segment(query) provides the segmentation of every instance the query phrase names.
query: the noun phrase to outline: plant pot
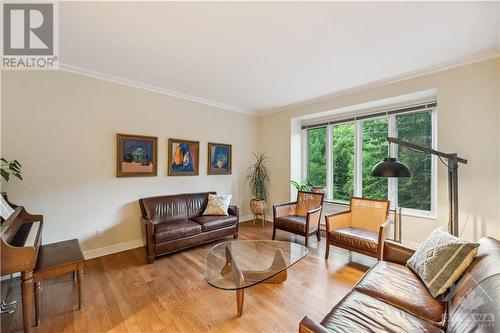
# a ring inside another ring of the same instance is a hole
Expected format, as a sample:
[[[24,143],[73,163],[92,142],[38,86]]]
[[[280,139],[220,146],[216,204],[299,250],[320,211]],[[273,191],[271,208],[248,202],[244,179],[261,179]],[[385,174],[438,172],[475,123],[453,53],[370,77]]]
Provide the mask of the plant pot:
[[[311,190],[311,192],[325,194],[326,192],[326,188],[322,187],[312,187]]]
[[[250,206],[251,210],[254,215],[259,215],[263,214],[267,206],[265,200],[253,199],[250,202]]]

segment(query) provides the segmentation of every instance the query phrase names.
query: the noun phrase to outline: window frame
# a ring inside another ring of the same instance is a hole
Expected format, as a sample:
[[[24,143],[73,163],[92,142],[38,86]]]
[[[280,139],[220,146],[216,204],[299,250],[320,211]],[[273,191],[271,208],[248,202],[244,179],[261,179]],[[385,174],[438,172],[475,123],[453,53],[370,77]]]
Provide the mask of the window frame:
[[[417,110],[383,115],[365,116],[360,119],[348,119],[319,127],[326,127],[327,133],[327,148],[326,185],[325,202],[342,205],[350,204],[347,202],[332,199],[334,182],[333,171],[333,127],[339,125],[350,124],[354,124],[354,168],[353,177],[354,191],[353,196],[362,197],[362,142],[363,122],[379,119],[388,119],[388,136],[394,137],[398,137],[396,119],[400,115],[407,115],[424,112],[430,112],[431,116],[431,145],[432,149],[437,149],[437,106],[433,106]],[[437,196],[437,161],[436,156],[431,155],[431,210],[422,210],[402,207],[402,213],[406,215],[429,218],[436,218]],[[303,154],[302,165],[302,181],[307,180],[308,170],[308,128],[302,129],[302,150]],[[391,209],[399,208],[398,203],[398,178],[388,178],[388,198],[391,202]],[[396,144],[389,144],[390,156],[397,158],[398,148]]]

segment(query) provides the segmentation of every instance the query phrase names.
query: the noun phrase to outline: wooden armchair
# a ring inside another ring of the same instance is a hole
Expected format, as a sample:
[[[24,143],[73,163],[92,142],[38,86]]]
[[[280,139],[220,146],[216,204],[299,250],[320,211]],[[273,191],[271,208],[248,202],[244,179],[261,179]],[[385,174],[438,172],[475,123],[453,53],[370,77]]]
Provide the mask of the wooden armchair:
[[[318,241],[320,241],[320,231],[319,226],[322,212],[324,195],[323,193],[307,192],[299,191],[297,197],[297,201],[289,203],[273,206],[274,223],[273,224],[273,234],[272,238],[274,241],[276,234],[276,230],[278,229],[300,235],[305,237],[305,246],[308,246],[309,235],[316,234]]]
[[[351,197],[349,211],[332,214],[325,217],[326,221],[326,236],[327,240],[325,258],[328,260],[330,245],[339,247],[377,258],[378,260],[382,260],[384,242],[386,238],[386,234],[389,223],[389,210],[390,202],[386,200],[371,199]]]

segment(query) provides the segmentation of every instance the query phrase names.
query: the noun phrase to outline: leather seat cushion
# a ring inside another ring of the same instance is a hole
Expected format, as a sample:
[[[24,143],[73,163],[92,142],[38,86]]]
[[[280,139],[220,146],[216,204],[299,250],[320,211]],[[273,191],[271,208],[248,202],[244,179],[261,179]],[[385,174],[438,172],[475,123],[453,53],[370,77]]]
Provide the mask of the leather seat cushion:
[[[335,243],[339,243],[347,247],[365,250],[370,252],[377,253],[378,245],[378,233],[370,230],[355,228],[347,227],[337,229],[329,233],[329,239]]]
[[[159,242],[164,241],[172,240],[185,237],[191,236],[202,232],[202,228],[200,224],[187,220],[178,220],[164,223],[156,224],[154,234],[155,240]]]
[[[274,222],[276,227],[278,228],[282,228],[288,230],[304,233],[306,232],[306,217],[297,215],[290,215],[286,216],[283,216],[275,219]]]
[[[193,217],[190,220],[195,222],[201,225],[203,231],[215,230],[221,228],[233,225],[237,222],[237,217],[232,215],[224,216],[217,216],[206,215]]]
[[[356,332],[358,333],[365,332],[444,332],[442,329],[391,305],[364,294],[356,291],[352,291],[322,320],[321,324],[333,332]]]
[[[444,325],[445,305],[440,298],[433,298],[426,287],[416,274],[413,273],[408,267],[398,264],[384,261],[380,261],[373,266],[369,271],[358,283],[354,289],[375,298],[383,301],[421,318],[440,326]]]

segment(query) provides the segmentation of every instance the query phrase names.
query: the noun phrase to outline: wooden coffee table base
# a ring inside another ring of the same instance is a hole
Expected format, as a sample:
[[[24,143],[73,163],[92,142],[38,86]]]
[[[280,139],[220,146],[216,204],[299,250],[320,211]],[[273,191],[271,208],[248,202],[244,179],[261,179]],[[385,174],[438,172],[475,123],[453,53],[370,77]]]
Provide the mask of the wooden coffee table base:
[[[225,250],[226,259],[226,263],[221,272],[221,274],[224,278],[239,281],[239,285],[244,286],[245,282],[252,281],[275,284],[283,283],[287,277],[286,262],[281,249],[277,249],[272,263],[266,270],[258,271],[240,270],[232,257],[230,249],[227,246]],[[242,316],[244,299],[244,287],[236,289],[237,311],[238,317]],[[268,276],[272,275],[273,272],[280,272],[267,279],[263,280]]]

